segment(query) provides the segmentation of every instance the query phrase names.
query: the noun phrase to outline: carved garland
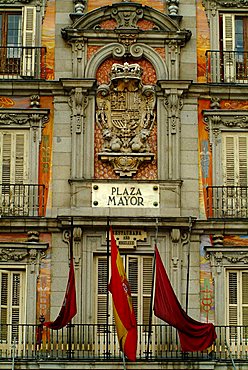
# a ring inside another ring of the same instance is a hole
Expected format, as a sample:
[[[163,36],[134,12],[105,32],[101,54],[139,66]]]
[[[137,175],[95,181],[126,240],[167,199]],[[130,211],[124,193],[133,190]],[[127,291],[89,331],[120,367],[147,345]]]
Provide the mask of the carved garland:
[[[228,0],[230,1],[224,0],[203,0],[203,5],[205,8],[206,9],[212,10],[212,11],[217,9],[217,7],[234,8],[247,8],[248,6],[248,0]]]

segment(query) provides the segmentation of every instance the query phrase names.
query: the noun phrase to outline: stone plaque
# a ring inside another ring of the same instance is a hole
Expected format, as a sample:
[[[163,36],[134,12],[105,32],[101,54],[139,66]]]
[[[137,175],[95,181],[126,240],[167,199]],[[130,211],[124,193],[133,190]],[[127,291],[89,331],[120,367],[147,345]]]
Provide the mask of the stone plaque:
[[[140,208],[159,208],[159,186],[152,184],[126,183],[111,184],[94,183],[92,186],[92,207],[105,207]]]

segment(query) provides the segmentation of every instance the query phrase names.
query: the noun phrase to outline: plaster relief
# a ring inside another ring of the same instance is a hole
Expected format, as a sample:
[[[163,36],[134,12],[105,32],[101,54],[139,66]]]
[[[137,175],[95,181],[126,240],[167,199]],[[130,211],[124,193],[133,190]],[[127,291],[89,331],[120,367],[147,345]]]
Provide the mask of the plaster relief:
[[[148,142],[155,120],[155,93],[154,86],[148,85],[143,85],[141,81],[143,71],[139,64],[132,64],[124,63],[124,65],[114,63],[111,70],[109,85],[103,84],[98,87],[97,98],[97,108],[96,115],[97,123],[101,130],[103,139],[103,144],[101,150],[98,154],[99,159],[106,162],[110,162],[114,169],[115,173],[123,177],[132,177],[137,171],[140,164],[145,161],[149,162],[153,160],[154,156],[150,149]]]

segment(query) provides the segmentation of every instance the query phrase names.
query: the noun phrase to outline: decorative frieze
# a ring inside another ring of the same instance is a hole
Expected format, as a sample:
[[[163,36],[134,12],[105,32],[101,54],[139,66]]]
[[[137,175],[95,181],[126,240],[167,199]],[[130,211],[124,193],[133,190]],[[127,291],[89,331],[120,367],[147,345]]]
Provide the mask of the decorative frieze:
[[[223,271],[223,266],[231,268],[234,266],[232,265],[237,265],[242,266],[248,264],[248,248],[246,247],[231,246],[229,247],[217,246],[211,247],[213,246],[207,246],[205,247],[206,253],[206,258],[210,260],[211,266],[215,268],[217,273],[217,274],[221,274]]]
[[[103,161],[110,162],[113,166],[115,172],[121,176],[132,177],[137,171],[140,164],[145,161],[151,161],[155,154],[150,152],[149,138],[155,122],[155,114],[154,110],[155,104],[155,91],[153,86],[142,84],[141,79],[143,71],[139,64],[132,64],[124,63],[124,65],[118,64],[113,64],[110,77],[111,81],[108,85],[104,84],[100,85],[97,92],[97,108],[96,115],[97,123],[101,130],[103,139],[102,151],[97,156]]]
[[[46,250],[48,247],[48,243],[36,243],[32,242],[20,243],[8,243],[0,242],[0,262],[6,262],[13,261],[16,263],[21,262],[25,262],[30,264],[34,264],[38,263],[40,259],[44,258],[46,254]]]
[[[212,145],[218,138],[221,132],[228,128],[228,129],[232,128],[236,130],[237,129],[248,129],[248,115],[243,110],[237,111],[239,110],[218,110],[214,109],[210,110],[203,111],[204,121],[206,125],[205,129],[210,132],[209,133],[210,144]]]

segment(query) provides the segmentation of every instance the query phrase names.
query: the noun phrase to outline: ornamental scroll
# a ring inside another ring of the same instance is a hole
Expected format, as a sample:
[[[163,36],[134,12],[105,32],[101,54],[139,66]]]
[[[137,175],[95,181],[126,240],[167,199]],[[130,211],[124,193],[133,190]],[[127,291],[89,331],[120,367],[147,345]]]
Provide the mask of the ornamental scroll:
[[[139,64],[132,64],[124,63],[124,65],[118,64],[113,64],[111,71],[109,84],[103,84],[98,87],[97,96],[97,110],[96,115],[97,123],[102,131],[103,143],[100,154],[98,152],[98,157],[103,161],[111,163],[116,174],[118,174],[122,177],[132,177],[137,171],[140,164],[145,161],[153,161],[154,155],[149,148],[149,139],[155,120],[155,114],[154,110],[155,104],[155,91],[154,86],[142,84],[141,79],[143,71]]]

